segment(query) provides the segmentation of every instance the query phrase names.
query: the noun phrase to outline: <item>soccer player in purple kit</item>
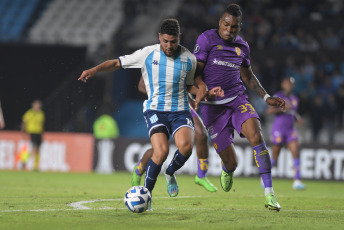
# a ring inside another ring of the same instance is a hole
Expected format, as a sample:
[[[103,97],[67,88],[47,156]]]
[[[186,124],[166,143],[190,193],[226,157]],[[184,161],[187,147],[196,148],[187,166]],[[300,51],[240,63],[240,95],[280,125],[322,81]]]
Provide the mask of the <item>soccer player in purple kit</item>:
[[[239,5],[235,4],[230,4],[223,12],[219,22],[219,29],[207,30],[199,36],[195,46],[194,53],[197,59],[197,65],[196,76],[202,75],[204,81],[209,89],[215,86],[219,86],[223,89],[225,96],[222,98],[216,98],[202,103],[201,110],[201,114],[203,121],[206,126],[215,148],[222,160],[222,171],[220,180],[223,190],[227,192],[231,190],[233,182],[233,174],[237,166],[237,161],[233,144],[234,130],[238,132],[241,137],[246,137],[253,148],[254,157],[262,178],[265,188],[265,207],[278,212],[281,208],[274,193],[272,185],[271,168],[270,156],[264,141],[261,131],[261,127],[258,115],[252,105],[248,102],[244,84],[254,91],[265,100],[268,105],[275,106],[279,106],[283,111],[285,108],[285,103],[283,99],[276,97],[271,97],[262,86],[252,71],[250,64],[250,49],[247,43],[238,34],[240,30],[242,22],[242,13]],[[196,101],[196,109],[201,99],[197,94]],[[206,91],[206,87],[200,87],[199,94],[202,90]]]
[[[299,100],[296,96],[292,94],[292,89],[293,91],[295,81],[293,77],[287,77],[282,80],[281,85],[282,91],[277,92],[274,96],[279,97],[284,99],[286,103],[286,111],[284,114],[279,108],[275,107],[269,106],[267,110],[267,114],[274,114],[275,116],[271,131],[272,151],[272,157],[271,162],[272,166],[276,166],[277,160],[282,147],[286,145],[293,157],[294,165],[294,176],[293,189],[298,190],[302,190],[307,187],[301,182],[300,177],[300,173],[299,166],[300,168],[299,150],[298,133],[294,125],[296,121],[301,121],[300,117],[297,112],[297,109],[299,104]]]

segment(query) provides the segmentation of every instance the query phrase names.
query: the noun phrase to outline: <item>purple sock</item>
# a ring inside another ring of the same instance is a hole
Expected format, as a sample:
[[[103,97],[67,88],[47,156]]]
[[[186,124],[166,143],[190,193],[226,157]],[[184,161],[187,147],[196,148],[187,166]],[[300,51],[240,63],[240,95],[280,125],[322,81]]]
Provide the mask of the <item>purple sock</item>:
[[[197,163],[198,167],[198,176],[199,178],[203,178],[206,177],[206,174],[208,170],[208,159],[199,159],[197,160],[198,164]]]
[[[294,158],[294,168],[295,172],[294,179],[300,179],[300,169],[299,171],[300,167],[300,162],[299,158]]]
[[[136,172],[137,175],[142,176],[145,171],[145,167],[143,167],[141,160],[140,160],[137,167],[135,172]]]
[[[254,152],[254,156],[257,166],[259,169],[265,188],[272,187],[271,165],[271,162],[269,153],[266,147],[265,142],[263,142],[263,143],[257,146],[253,147]]]

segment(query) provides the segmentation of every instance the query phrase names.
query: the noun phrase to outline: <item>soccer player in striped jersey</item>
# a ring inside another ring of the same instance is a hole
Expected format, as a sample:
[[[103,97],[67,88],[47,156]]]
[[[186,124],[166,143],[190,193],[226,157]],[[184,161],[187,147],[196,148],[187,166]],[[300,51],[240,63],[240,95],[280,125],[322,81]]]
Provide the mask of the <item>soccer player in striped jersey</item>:
[[[163,163],[167,158],[169,151],[169,145],[168,140],[171,134],[173,136],[178,149],[164,174],[167,182],[167,189],[170,196],[174,197],[178,195],[179,190],[174,173],[185,164],[192,152],[194,137],[194,126],[188,103],[187,95],[187,91],[192,93],[195,71],[197,62],[195,56],[188,50],[179,44],[180,40],[180,29],[178,21],[174,19],[167,19],[162,22],[160,29],[159,38],[160,44],[151,45],[136,51],[130,55],[121,56],[114,60],[108,60],[90,69],[83,71],[78,80],[85,82],[92,77],[98,72],[105,72],[118,70],[120,68],[140,68],[148,95],[148,99],[144,101],[143,106],[144,117],[146,121],[151,143],[153,148],[153,154],[147,165],[145,180],[145,187],[152,192]],[[202,80],[197,80],[198,85],[195,85],[201,89],[197,93],[198,97],[202,99],[207,96],[206,87]]]
[[[189,98],[189,104],[191,112],[192,117],[194,122],[195,134],[196,146],[196,150],[198,159],[197,160],[198,172],[195,178],[195,183],[204,187],[207,191],[212,192],[216,192],[217,188],[210,182],[206,176],[208,169],[208,157],[209,153],[208,142],[208,135],[205,127],[200,117],[194,109],[193,103],[194,104],[193,100]],[[153,153],[153,148],[149,148],[144,154],[138,163],[134,168],[132,176],[132,186],[137,186],[141,184],[141,178],[146,169],[147,164]],[[144,83],[143,79],[141,76],[138,86],[138,90],[146,95],[147,95],[146,89]],[[213,88],[209,93],[209,95],[216,95],[216,93],[211,91],[217,88]]]
[[[265,187],[265,207],[270,209],[280,211],[280,206],[276,199],[272,185],[271,168],[270,157],[261,132],[261,127],[258,115],[253,107],[247,99],[244,83],[266,101],[266,103],[272,106],[280,106],[283,112],[285,109],[285,103],[283,99],[269,96],[256,77],[253,72],[250,65],[250,49],[248,44],[238,34],[240,30],[242,22],[242,13],[238,4],[231,4],[225,8],[219,21],[219,28],[206,31],[199,36],[195,46],[194,53],[197,59],[197,68],[200,72],[197,71],[196,76],[202,76],[206,85],[211,89],[213,85],[220,86],[225,92],[224,98],[216,98],[201,105],[201,112],[202,120],[207,128],[213,144],[223,163],[221,178],[221,185],[224,191],[228,192],[231,190],[233,182],[233,174],[237,166],[237,162],[234,145],[233,144],[234,130],[242,137],[246,137],[253,148],[254,156]],[[200,99],[196,99],[196,108]]]

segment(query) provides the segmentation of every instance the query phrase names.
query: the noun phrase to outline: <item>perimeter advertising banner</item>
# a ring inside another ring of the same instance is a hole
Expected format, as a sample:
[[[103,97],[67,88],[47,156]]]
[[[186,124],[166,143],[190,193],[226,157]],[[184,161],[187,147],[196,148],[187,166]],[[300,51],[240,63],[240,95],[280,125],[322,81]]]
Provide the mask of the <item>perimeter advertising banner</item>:
[[[46,132],[43,136],[43,142],[40,148],[40,153],[39,170],[42,171],[65,172],[92,172],[94,141],[93,135],[89,134],[57,133]],[[33,168],[34,161],[30,154],[32,148],[30,142],[25,138],[21,132],[1,131],[0,134],[0,170],[32,170]],[[24,168],[19,156],[26,153],[26,151],[29,157]]]
[[[107,173],[111,173],[118,170],[131,172],[137,162],[147,149],[151,147],[149,140],[137,139],[130,139],[121,138],[114,140],[95,140],[94,163],[93,167],[96,172]],[[301,145],[300,160],[300,171],[302,178],[309,179],[344,180],[344,146],[339,147],[324,145]],[[258,169],[254,162],[252,148],[247,144],[240,143],[235,145],[238,161],[238,166],[235,172],[235,176],[258,176]],[[292,178],[294,174],[293,169],[293,160],[291,154],[287,149],[283,148],[278,161],[278,167],[272,171],[273,177],[286,178]],[[221,172],[221,161],[219,157],[212,146],[209,146],[209,164],[208,175],[219,176]],[[195,147],[193,153],[188,161],[177,173],[197,174],[197,157]],[[166,169],[166,165],[171,159],[176,149],[175,145],[171,142],[169,156],[164,165],[162,171]]]

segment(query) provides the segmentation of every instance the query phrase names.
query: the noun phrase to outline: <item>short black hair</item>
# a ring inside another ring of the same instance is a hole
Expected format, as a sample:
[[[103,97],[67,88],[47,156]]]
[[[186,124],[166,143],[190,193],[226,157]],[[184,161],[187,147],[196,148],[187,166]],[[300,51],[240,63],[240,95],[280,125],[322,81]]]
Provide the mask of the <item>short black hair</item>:
[[[165,34],[177,36],[180,35],[180,28],[178,20],[174,19],[164,19],[162,23],[160,28],[160,32],[161,34]]]
[[[226,13],[227,13],[235,17],[240,17],[241,20],[242,18],[242,12],[239,5],[232,3],[234,4],[230,4],[226,7],[221,16],[222,16]]]

